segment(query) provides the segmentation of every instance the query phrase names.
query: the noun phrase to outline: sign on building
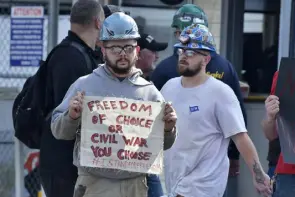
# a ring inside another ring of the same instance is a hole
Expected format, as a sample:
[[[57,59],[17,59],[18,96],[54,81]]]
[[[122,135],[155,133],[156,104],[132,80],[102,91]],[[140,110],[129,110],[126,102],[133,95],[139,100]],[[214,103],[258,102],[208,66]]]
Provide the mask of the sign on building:
[[[38,66],[40,61],[43,57],[43,37],[44,15],[44,8],[41,6],[17,6],[11,8],[11,23],[10,46],[10,66]]]

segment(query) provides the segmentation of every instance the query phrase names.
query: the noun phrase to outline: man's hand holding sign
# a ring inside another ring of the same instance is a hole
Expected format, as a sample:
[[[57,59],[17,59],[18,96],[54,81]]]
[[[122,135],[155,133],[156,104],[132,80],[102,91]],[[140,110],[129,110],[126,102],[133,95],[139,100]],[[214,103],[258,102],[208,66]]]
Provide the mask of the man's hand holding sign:
[[[164,115],[163,120],[165,123],[164,131],[167,132],[174,132],[175,130],[175,126],[177,118],[175,111],[172,107],[172,104],[171,103],[167,103],[165,107]]]
[[[80,118],[81,114],[82,114],[83,100],[85,93],[83,92],[77,92],[77,95],[75,97],[74,96],[70,102],[69,111],[69,115],[72,119],[76,120],[76,119]]]
[[[84,92],[78,92],[76,96],[71,100],[69,110],[69,116],[73,119],[77,119],[81,117],[82,122],[81,129],[81,166],[118,169],[137,172],[160,174],[163,167],[163,150],[164,134],[175,132],[175,126],[177,118],[174,110],[171,104],[167,104],[155,102],[147,102],[121,98],[107,97],[84,96]]]

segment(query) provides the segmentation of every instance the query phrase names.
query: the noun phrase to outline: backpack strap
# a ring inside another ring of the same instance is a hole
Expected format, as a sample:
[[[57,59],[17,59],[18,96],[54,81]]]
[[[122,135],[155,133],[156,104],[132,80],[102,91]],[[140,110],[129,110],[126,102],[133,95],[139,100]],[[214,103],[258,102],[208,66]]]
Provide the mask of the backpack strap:
[[[92,62],[84,47],[77,43],[72,41],[73,42],[66,42],[59,44],[52,49],[51,51],[48,55],[46,59],[46,63],[48,63],[49,60],[55,51],[57,49],[61,47],[70,46],[72,46],[79,50],[83,55],[86,61],[86,65],[88,70],[91,72],[93,71]],[[52,114],[53,110],[49,112],[45,118],[47,120],[49,120]]]
[[[68,46],[72,46],[79,50],[83,55],[86,61],[86,65],[88,70],[91,72],[93,71],[92,61],[91,60],[84,47],[79,44],[75,42],[71,41],[72,42],[67,42],[59,44],[53,48],[49,54],[48,55],[46,59],[46,61],[47,63],[57,48],[58,49],[60,47]]]
[[[49,61],[51,57],[58,48],[62,47],[69,46],[69,43],[62,43],[57,45],[50,51],[50,52],[47,56],[46,60],[45,61],[47,64],[48,62]]]
[[[70,45],[74,47],[80,51],[83,55],[86,61],[86,65],[88,69],[88,70],[92,72],[93,71],[92,62],[89,56],[85,50],[85,48],[79,44],[75,42],[70,42]]]

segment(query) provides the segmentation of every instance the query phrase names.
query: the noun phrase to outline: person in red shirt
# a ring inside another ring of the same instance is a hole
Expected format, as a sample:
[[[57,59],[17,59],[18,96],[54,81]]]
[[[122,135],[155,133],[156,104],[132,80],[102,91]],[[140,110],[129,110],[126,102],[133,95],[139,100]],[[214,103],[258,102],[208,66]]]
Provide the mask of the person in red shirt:
[[[281,153],[278,161],[275,173],[276,173],[276,189],[273,195],[273,197],[288,197],[295,196],[295,165],[293,164],[288,164],[284,162],[283,158],[282,153]],[[278,75],[278,70],[274,75],[271,90],[270,96],[266,99],[265,104],[266,112],[266,116],[262,123],[264,133],[266,137],[269,141],[271,141],[277,138],[278,138],[278,134],[276,130],[276,118],[279,111],[279,103],[280,105],[279,98],[275,95],[275,91],[277,83]]]

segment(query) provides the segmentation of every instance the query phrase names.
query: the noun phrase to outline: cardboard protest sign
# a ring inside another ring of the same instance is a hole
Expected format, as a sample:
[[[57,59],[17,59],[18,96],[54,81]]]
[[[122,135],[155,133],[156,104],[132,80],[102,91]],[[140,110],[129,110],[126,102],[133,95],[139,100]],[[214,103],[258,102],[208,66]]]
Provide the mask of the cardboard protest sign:
[[[164,132],[164,121],[162,120],[164,113],[164,103],[151,102],[111,97],[104,97],[84,96],[83,106],[81,132],[80,160],[81,166],[115,169],[144,173],[161,174],[163,167],[163,154]]]
[[[285,163],[295,164],[295,104],[295,58],[282,58],[281,61],[278,78],[276,89],[276,94],[279,98],[280,104],[280,109],[279,114],[277,118],[277,129],[280,141],[281,149],[283,157]]]

